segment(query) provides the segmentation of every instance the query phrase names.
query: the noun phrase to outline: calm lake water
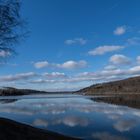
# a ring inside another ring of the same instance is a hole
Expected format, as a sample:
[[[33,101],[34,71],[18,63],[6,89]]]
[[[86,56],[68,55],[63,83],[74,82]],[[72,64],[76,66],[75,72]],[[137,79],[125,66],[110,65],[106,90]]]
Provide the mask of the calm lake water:
[[[99,103],[94,101],[87,97],[72,95],[33,95],[31,96],[26,96],[4,97],[0,97],[0,117],[3,117],[15,120],[19,122],[25,123],[35,127],[53,131],[66,135],[71,136],[78,137],[82,138],[86,140],[94,139],[101,140],[140,140],[140,110],[127,107],[123,106],[119,106],[103,103]]]

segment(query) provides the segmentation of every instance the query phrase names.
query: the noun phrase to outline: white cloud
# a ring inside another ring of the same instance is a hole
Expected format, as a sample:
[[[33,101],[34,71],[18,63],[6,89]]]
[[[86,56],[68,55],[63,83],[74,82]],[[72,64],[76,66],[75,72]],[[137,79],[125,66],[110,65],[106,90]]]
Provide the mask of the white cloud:
[[[123,55],[119,54],[114,54],[116,55],[111,56],[109,61],[113,64],[121,65],[124,64],[122,65],[126,64],[130,64],[131,62],[129,58]]]
[[[65,75],[67,74],[61,72],[43,73],[37,74],[33,72],[22,73],[11,75],[0,76],[0,80],[1,84],[3,82],[4,84],[2,85],[6,85],[6,83],[10,82],[10,85],[13,81],[15,84],[17,80],[18,83],[18,81],[29,85],[32,86],[32,84],[38,84],[40,88],[41,85],[42,83],[42,87],[41,88],[43,88],[44,84],[51,86],[49,87],[50,89],[54,88],[57,89],[61,89],[64,87],[68,88],[70,85],[74,85],[76,89],[92,84],[100,83],[105,82],[118,80],[134,76],[139,76],[140,74],[140,65],[137,63],[138,64],[132,67],[130,64],[128,69],[128,67],[126,68],[127,67],[120,68],[123,67],[119,64],[126,64],[130,63],[130,59],[127,57],[123,55],[113,55],[110,59],[111,64],[110,64],[101,70],[100,71],[90,72],[84,72],[79,74],[71,75]],[[66,69],[70,70],[78,68],[82,68],[86,66],[88,62],[80,60],[82,61],[67,61],[61,64],[49,64],[49,66],[51,66],[54,68]],[[114,64],[117,64],[117,66],[114,66]],[[55,88],[54,85],[57,85]],[[139,57],[138,55],[137,60]],[[48,87],[45,89],[46,90]]]
[[[140,37],[132,37],[134,38],[130,38],[127,40],[127,44],[130,45],[140,45]]]
[[[116,69],[114,70],[104,70],[97,72],[93,72],[81,73],[78,77],[80,82],[81,80],[84,81],[91,81],[95,83],[105,82],[119,79],[121,76],[121,78],[125,76],[126,76],[126,74],[124,70]]]
[[[140,74],[140,66],[135,66],[131,68],[129,70],[130,75],[131,74]]]
[[[124,26],[119,26],[121,27],[118,27],[114,30],[114,34],[117,35],[121,35],[125,33],[126,31],[126,27]]]
[[[48,79],[50,80],[40,79],[36,79],[38,80],[34,80],[29,83],[38,84],[51,83],[49,84],[56,83],[60,83],[60,81],[56,80],[52,80]]]
[[[117,69],[117,67],[113,65],[109,65],[103,68],[106,70],[113,70]]]
[[[85,45],[87,42],[87,40],[82,38],[76,38],[74,39],[69,39],[65,41],[65,44],[70,45]]]
[[[55,72],[51,72],[53,73],[45,73],[42,75],[46,77],[47,78],[51,78],[49,79],[56,78],[64,78],[68,77],[64,74],[66,73]]]
[[[68,69],[73,69],[82,68],[87,66],[87,62],[83,60],[79,61],[75,61],[72,60],[68,61],[67,61],[62,64],[57,64],[58,69],[59,68]]]
[[[106,45],[104,46],[100,46],[88,52],[90,55],[102,55],[106,53],[111,52],[117,51],[122,49],[126,47],[122,46],[114,45],[108,46],[110,45]]]
[[[138,64],[140,64],[140,57],[139,55],[136,59]]]
[[[38,74],[36,74],[33,72],[29,72],[27,73],[22,73],[13,75],[1,76],[0,78],[0,82],[10,82],[20,80],[28,79],[37,75]]]
[[[3,58],[10,56],[12,54],[8,51],[0,50],[0,57],[4,57]]]
[[[43,83],[41,84],[47,83],[51,84],[58,83],[64,84],[69,83],[79,83],[86,82],[95,83],[106,82],[111,81],[118,80],[129,77],[133,76],[137,76],[140,75],[140,67],[139,65],[132,67],[131,67],[128,69],[122,69],[114,68],[114,67],[112,68],[104,69],[100,71],[94,72],[85,72],[71,76],[65,76],[65,74],[62,74],[62,78],[60,73],[60,76],[56,74],[55,76],[55,74],[53,75],[49,74],[50,78],[49,79],[48,74],[46,78],[48,79],[46,79],[42,78],[31,81],[31,83],[35,83],[38,84]],[[52,78],[54,79],[51,79]]]
[[[46,67],[50,64],[46,61],[42,61],[34,63],[35,68],[39,69],[42,68]]]
[[[75,69],[82,68],[87,66],[87,62],[84,60],[76,61],[70,60],[68,61],[67,61],[61,64],[55,63],[50,63],[47,61],[42,61],[34,63],[34,67],[38,69],[44,68],[48,66],[51,68],[58,68],[70,70]],[[53,73],[50,75],[57,75],[55,74],[60,75],[60,73],[59,73]],[[61,74],[62,76],[62,73]]]

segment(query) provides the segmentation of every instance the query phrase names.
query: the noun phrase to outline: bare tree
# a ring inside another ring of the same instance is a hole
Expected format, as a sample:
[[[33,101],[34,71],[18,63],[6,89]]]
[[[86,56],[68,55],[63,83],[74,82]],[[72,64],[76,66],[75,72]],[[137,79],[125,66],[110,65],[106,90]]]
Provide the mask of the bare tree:
[[[14,46],[19,40],[22,35],[21,31],[22,24],[23,22],[20,16],[20,1],[18,0],[0,0],[0,56],[3,57],[10,56],[14,51]]]

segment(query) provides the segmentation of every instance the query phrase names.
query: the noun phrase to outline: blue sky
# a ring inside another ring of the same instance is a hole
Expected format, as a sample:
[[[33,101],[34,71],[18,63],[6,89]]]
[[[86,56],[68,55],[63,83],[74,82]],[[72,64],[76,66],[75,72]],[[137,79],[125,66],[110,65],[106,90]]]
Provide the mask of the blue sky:
[[[18,55],[15,56],[2,63],[0,67],[0,86],[12,86],[20,88],[32,88],[50,91],[69,90],[76,90],[90,85],[96,83],[116,80],[133,76],[140,75],[140,1],[138,0],[85,0],[32,0],[23,0],[22,5],[21,14],[23,18],[27,19],[28,23],[28,29],[30,32],[29,37],[16,46],[17,48]],[[5,58],[10,54],[6,52],[0,52],[0,57]]]

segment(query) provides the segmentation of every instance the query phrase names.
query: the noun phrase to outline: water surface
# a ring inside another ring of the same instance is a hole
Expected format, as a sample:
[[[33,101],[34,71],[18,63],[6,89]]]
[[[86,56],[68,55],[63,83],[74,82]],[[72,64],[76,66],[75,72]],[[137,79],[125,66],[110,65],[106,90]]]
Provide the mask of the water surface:
[[[18,96],[0,97],[0,117],[3,117],[18,121],[38,128],[49,130],[60,133],[65,135],[82,138],[88,140],[92,139],[103,140],[107,139],[108,140],[140,140],[140,110],[138,109],[130,108],[126,106],[120,106],[103,103],[96,102],[88,97],[81,96],[75,95],[66,95],[60,94],[62,95],[40,95],[22,96]]]

